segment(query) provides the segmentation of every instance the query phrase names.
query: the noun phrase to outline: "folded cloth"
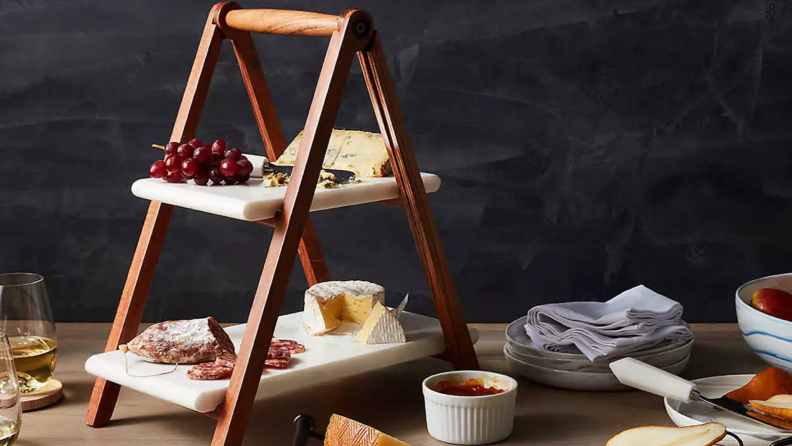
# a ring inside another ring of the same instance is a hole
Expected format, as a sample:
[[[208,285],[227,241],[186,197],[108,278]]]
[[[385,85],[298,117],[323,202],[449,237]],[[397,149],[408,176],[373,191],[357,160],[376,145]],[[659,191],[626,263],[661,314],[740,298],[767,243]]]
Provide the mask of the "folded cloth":
[[[529,310],[526,321],[525,330],[537,348],[553,351],[571,351],[572,345],[592,361],[617,357],[647,349],[665,340],[680,341],[692,339],[692,332],[687,324],[681,320],[683,309],[679,303],[657,293],[641,285],[624,292],[606,302],[576,302],[540,305]]]

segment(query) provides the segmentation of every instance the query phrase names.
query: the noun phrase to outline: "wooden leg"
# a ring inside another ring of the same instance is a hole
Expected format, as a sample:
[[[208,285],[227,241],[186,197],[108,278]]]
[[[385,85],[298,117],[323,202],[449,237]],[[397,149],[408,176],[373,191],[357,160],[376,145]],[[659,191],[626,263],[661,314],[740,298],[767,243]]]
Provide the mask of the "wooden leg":
[[[173,207],[156,201],[152,200],[138,243],[105,351],[115,351],[119,345],[127,342],[135,336],[139,327],[166,233]],[[108,423],[112,415],[120,388],[117,384],[97,378],[90,401],[86,421],[89,426],[100,427]]]
[[[434,220],[396,95],[379,38],[376,32],[370,45],[359,53],[359,59],[381,131],[386,144],[405,209],[432,294],[448,348],[446,353],[457,369],[478,369],[479,365],[468,330]]]
[[[240,348],[233,373],[212,442],[212,446],[237,446],[241,444],[247,426],[271,339],[279,315],[298,245],[306,223],[325,151],[331,134],[354,54],[362,44],[353,34],[351,24],[366,14],[358,12],[347,12],[345,19],[345,25],[342,31],[333,33],[306,124],[304,138],[300,147],[291,180],[286,192],[283,209],[276,219],[276,227],[247,324],[247,329]]]
[[[227,29],[223,31],[230,36],[259,129],[269,158],[274,160],[281,156],[287,146],[283,131],[276,112],[253,40],[249,32],[242,32]],[[309,216],[299,245],[299,255],[309,286],[330,280],[330,274],[319,244],[319,240]]]
[[[105,351],[115,351],[119,345],[132,339],[137,333],[162,246],[173,207],[169,205],[153,201],[150,206],[130,270]],[[220,10],[229,6],[222,4],[214,6],[208,17],[171,136],[171,141],[184,141],[193,137],[201,115],[224,35],[213,22],[214,15]],[[94,427],[104,426],[110,421],[121,387],[98,377],[95,384],[89,405],[86,423]]]

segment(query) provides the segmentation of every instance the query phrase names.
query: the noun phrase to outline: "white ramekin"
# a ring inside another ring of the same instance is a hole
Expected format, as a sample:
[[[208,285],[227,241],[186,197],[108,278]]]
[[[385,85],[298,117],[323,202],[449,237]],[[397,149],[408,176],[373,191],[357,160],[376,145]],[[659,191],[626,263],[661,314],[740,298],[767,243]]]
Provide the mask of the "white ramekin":
[[[480,371],[453,371],[434,375],[425,379],[422,386],[424,395],[427,426],[430,435],[436,439],[448,443],[463,445],[479,445],[493,443],[507,438],[512,433],[518,383],[511,377],[496,373]],[[463,381],[471,378],[480,379],[487,385],[507,389],[505,392],[493,395],[475,397],[447,395],[433,390],[439,382],[446,380]]]

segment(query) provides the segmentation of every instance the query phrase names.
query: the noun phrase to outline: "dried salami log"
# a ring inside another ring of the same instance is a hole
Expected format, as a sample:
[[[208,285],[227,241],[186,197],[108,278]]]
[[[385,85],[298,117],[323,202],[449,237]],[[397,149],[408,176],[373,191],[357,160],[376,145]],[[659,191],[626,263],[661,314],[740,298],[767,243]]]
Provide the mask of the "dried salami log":
[[[121,349],[129,350],[148,362],[172,364],[194,364],[211,361],[215,361],[219,355],[235,355],[235,350],[232,342],[224,330],[214,318],[210,317],[201,319],[168,321],[152,325]]]
[[[218,380],[228,378],[232,375],[233,369],[234,368],[225,366],[213,362],[211,363],[205,363],[196,365],[187,371],[188,378],[194,380]]]

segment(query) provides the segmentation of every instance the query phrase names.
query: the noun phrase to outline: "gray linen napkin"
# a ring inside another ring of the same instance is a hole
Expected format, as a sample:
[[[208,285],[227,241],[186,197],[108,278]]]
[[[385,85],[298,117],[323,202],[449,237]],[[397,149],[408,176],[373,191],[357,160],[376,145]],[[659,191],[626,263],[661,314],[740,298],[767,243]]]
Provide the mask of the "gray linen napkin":
[[[692,338],[690,327],[681,319],[683,308],[679,303],[657,293],[644,286],[640,285],[622,293],[606,302],[575,302],[540,305],[529,310],[525,326],[526,332],[537,348],[553,351],[571,351],[575,347],[592,361],[621,356],[650,348],[665,340],[688,340]]]

